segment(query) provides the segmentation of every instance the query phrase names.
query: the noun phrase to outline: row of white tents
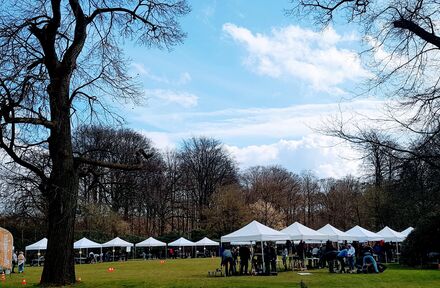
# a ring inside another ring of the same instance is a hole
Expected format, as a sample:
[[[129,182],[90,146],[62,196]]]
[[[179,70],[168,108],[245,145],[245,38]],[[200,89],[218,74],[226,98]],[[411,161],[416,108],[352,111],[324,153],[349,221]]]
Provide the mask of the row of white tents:
[[[414,228],[410,227],[400,233],[388,227],[386,227],[376,233],[365,229],[359,226],[356,226],[345,232],[338,229],[328,224],[317,230],[312,229],[296,222],[282,230],[278,231],[262,224],[257,221],[252,222],[238,230],[227,235],[221,237],[221,242],[229,242],[233,244],[248,244],[256,242],[276,241],[280,244],[288,240],[295,241],[304,241],[307,243],[321,243],[329,240],[334,242],[349,241],[357,241],[362,242],[371,241],[402,242]],[[83,249],[125,247],[164,247],[168,246],[173,247],[194,247],[217,246],[220,244],[206,237],[197,242],[193,242],[182,237],[168,244],[151,237],[141,242],[134,244],[126,241],[118,237],[102,244],[97,243],[86,238],[82,238],[74,243],[74,249]],[[26,246],[26,250],[45,250],[47,247],[47,239],[44,238],[33,244]]]
[[[240,243],[244,243],[268,241],[276,241],[279,243],[289,240],[294,241],[304,241],[307,243],[321,243],[329,240],[334,242],[349,241],[357,241],[361,242],[374,241],[397,242],[402,242],[413,229],[412,226],[401,232],[395,231],[387,226],[377,233],[370,231],[359,226],[355,226],[349,230],[344,232],[328,224],[317,230],[312,229],[296,222],[280,231],[275,230],[256,221],[252,222],[240,229],[227,235],[221,237],[221,242]]]
[[[136,244],[131,243],[117,237],[105,243],[101,244],[95,242],[88,239],[84,237],[74,243],[74,249],[86,249],[103,248],[126,247],[134,247],[132,246],[141,247],[164,247],[168,246],[173,247],[196,247],[215,246],[219,246],[219,243],[212,240],[206,237],[196,242],[193,242],[182,237],[168,244],[151,237],[143,241]],[[38,250],[38,251],[47,249],[47,238],[44,238],[32,244],[25,247],[26,251],[33,250]]]

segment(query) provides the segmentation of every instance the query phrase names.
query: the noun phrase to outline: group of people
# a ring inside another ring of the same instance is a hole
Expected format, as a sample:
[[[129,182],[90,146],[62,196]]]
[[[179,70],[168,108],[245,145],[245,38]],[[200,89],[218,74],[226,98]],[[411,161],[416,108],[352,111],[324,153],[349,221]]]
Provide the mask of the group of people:
[[[18,269],[18,273],[22,273],[24,272],[25,264],[26,259],[23,252],[21,250],[20,252],[14,251],[12,254],[12,268],[11,273],[16,273],[15,270],[16,266]]]
[[[293,267],[288,261],[296,260],[300,263],[302,268],[306,268],[305,259],[309,257],[319,260],[316,268],[323,268],[328,267],[330,272],[365,273],[371,272],[375,273],[379,273],[386,269],[382,262],[385,256],[381,255],[379,247],[384,247],[383,243],[376,243],[372,248],[367,242],[363,243],[356,242],[350,243],[346,243],[337,249],[331,241],[327,241],[325,245],[309,245],[302,241],[295,245],[289,241],[283,246],[280,254],[285,271]],[[225,269],[225,276],[237,275],[256,274],[274,274],[277,270],[277,261],[278,255],[276,245],[269,242],[262,247],[258,242],[253,248],[248,245],[237,247],[226,246],[222,248],[221,254],[221,264]],[[251,263],[251,268],[249,272],[249,263]]]
[[[263,248],[258,243],[252,252],[250,246],[231,247],[227,246],[221,249],[221,264],[225,269],[225,275],[228,276],[235,275],[264,274],[268,275],[277,272],[276,264],[277,262],[277,258],[276,247],[270,243],[266,243]],[[251,264],[251,268],[249,270],[249,264]],[[237,268],[239,264],[239,271]]]

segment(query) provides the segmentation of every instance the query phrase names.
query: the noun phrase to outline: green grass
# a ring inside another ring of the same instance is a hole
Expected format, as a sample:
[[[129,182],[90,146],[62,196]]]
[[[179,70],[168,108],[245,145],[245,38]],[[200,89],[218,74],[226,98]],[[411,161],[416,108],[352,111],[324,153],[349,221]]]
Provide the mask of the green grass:
[[[440,287],[440,271],[434,270],[420,270],[403,268],[397,265],[391,265],[383,274],[329,274],[326,269],[308,271],[313,275],[301,276],[294,272],[283,272],[276,276],[267,277],[245,276],[212,278],[207,276],[207,272],[213,270],[219,266],[219,259],[200,259],[168,260],[163,264],[158,261],[135,261],[95,264],[76,265],[77,275],[82,280],[75,287],[159,287],[288,287],[299,287],[302,279],[308,288],[319,287],[348,287],[352,288],[373,287],[410,288],[423,287]],[[42,267],[26,267],[25,273],[21,275],[16,274],[8,275],[6,282],[0,282],[0,287],[22,287],[21,282],[24,277],[27,282],[27,286],[36,286],[40,278]],[[108,267],[114,267],[115,271],[111,273],[107,272]]]

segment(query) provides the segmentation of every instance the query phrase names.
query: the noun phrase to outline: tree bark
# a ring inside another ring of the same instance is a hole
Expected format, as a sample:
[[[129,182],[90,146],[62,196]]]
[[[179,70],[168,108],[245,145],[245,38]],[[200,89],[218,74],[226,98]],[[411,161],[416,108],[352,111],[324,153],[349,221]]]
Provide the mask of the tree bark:
[[[76,279],[74,265],[74,251],[73,247],[74,239],[74,228],[79,182],[78,172],[75,166],[72,147],[69,96],[70,73],[65,71],[60,71],[59,75],[68,75],[61,79],[53,79],[48,88],[48,92],[50,97],[51,113],[52,119],[56,121],[57,125],[51,131],[49,142],[49,151],[52,161],[52,169],[49,182],[47,186],[46,196],[49,204],[48,209],[48,245],[44,268],[40,284],[59,285],[73,284]]]

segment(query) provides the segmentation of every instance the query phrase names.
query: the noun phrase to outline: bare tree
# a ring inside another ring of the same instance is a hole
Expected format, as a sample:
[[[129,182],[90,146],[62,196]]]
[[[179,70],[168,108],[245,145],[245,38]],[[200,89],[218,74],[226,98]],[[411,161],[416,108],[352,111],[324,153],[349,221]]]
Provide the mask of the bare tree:
[[[203,137],[194,138],[184,141],[183,146],[179,154],[183,178],[182,187],[185,192],[189,194],[192,200],[191,206],[192,210],[192,225],[193,229],[201,229],[204,221],[202,213],[206,207],[209,207],[209,202],[213,193],[221,186],[233,184],[237,181],[237,173],[235,163],[224,148],[220,141],[214,139]],[[197,223],[193,221],[201,221],[202,223]]]
[[[389,0],[385,1],[363,0],[302,0],[293,2],[297,3],[294,8],[288,11],[289,14],[309,15],[320,25],[326,25],[334,21],[345,20],[359,25],[364,34],[367,47],[362,53],[375,76],[367,83],[367,92],[387,96],[394,100],[389,106],[386,115],[381,124],[393,123],[406,133],[405,141],[401,141],[398,145],[389,146],[387,142],[376,141],[380,139],[369,138],[369,130],[356,125],[350,125],[351,118],[348,122],[340,119],[331,125],[326,134],[342,138],[356,144],[365,144],[378,145],[395,150],[405,159],[416,157],[439,169],[437,162],[439,156],[411,149],[411,145],[422,137],[427,143],[440,132],[439,120],[440,98],[439,52],[440,48],[439,24],[440,16],[440,3],[435,0]]]
[[[34,1],[22,0],[2,3],[0,13],[0,146],[16,163],[29,170],[41,179],[41,189],[48,204],[48,242],[47,257],[41,280],[42,284],[64,285],[75,282],[73,246],[73,234],[79,179],[79,168],[83,163],[117,168],[136,169],[135,165],[125,165],[121,163],[108,163],[92,160],[73,153],[72,140],[72,126],[92,121],[98,116],[109,110],[108,99],[134,99],[139,93],[138,86],[127,73],[124,59],[119,45],[122,39],[129,39],[144,45],[169,48],[181,42],[185,35],[176,20],[190,11],[185,0],[144,0],[132,1],[44,0]],[[47,150],[51,163],[51,171],[45,171],[27,160],[25,156],[33,151],[36,147]]]

